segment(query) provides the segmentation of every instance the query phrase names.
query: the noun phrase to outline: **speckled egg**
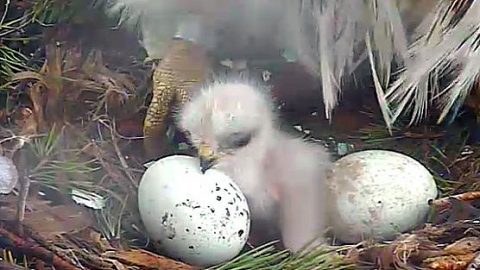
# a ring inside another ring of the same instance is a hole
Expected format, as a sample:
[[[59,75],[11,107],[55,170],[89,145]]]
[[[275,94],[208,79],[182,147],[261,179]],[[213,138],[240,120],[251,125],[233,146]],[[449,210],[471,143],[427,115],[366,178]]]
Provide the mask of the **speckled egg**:
[[[357,243],[367,238],[390,240],[398,234],[410,230],[424,222],[430,208],[428,201],[437,198],[437,188],[433,177],[423,165],[411,157],[393,151],[377,150],[368,150],[350,154],[336,161],[327,178],[327,183],[329,187],[329,208],[332,231],[337,239],[345,243]]]
[[[8,194],[13,191],[14,188],[18,181],[18,172],[16,167],[12,160],[9,158],[4,156],[0,156],[0,194]]]
[[[193,157],[182,155],[174,155],[160,159],[149,166],[142,177],[139,187],[138,194],[139,209],[142,220],[149,235],[168,256],[193,265],[202,266],[210,266],[230,260],[240,253],[246,242],[250,231],[250,211],[245,197],[233,180],[219,170],[209,169],[202,175],[198,159]]]

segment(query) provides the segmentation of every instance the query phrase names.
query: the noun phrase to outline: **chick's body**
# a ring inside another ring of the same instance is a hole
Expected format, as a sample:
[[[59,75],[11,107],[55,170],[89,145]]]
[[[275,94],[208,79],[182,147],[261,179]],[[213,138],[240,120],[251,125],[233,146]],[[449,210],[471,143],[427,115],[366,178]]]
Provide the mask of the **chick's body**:
[[[308,145],[299,139],[292,138],[273,131],[269,140],[269,145],[263,145],[249,152],[240,153],[236,156],[229,157],[219,163],[219,168],[223,168],[237,183],[244,192],[249,200],[253,218],[258,221],[274,229],[277,224],[281,231],[283,243],[286,247],[296,251],[308,242],[321,235],[326,226],[325,215],[325,187],[322,179],[329,162],[329,157],[322,147],[314,145]],[[263,149],[263,154],[259,153]]]
[[[331,161],[329,155],[322,146],[307,143],[282,132],[276,127],[273,109],[269,96],[254,87],[244,84],[218,83],[202,91],[186,104],[180,115],[179,126],[188,133],[193,144],[198,147],[205,144],[218,156],[214,166],[230,175],[239,186],[247,198],[252,214],[252,229],[255,234],[257,227],[256,222],[267,224],[273,229],[279,226],[284,246],[296,251],[322,234],[326,226],[325,201],[325,175]]]

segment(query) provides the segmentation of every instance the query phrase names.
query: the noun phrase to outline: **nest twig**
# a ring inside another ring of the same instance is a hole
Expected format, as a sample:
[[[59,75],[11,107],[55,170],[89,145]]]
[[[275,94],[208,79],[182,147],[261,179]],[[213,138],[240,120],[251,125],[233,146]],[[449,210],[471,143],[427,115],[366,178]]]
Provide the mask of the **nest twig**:
[[[43,247],[37,244],[30,241],[26,240],[15,234],[9,231],[4,228],[0,228],[0,235],[8,240],[12,245],[11,247],[21,251],[21,252],[30,256],[38,258],[46,262],[50,263],[58,269],[71,270],[79,270],[81,269],[64,260],[55,254]]]
[[[441,208],[445,208],[451,206],[451,199],[453,199],[467,202],[471,201],[478,200],[480,199],[480,192],[476,191],[471,191],[473,192],[468,192],[460,194],[448,196],[446,197],[430,201],[429,204],[436,207]]]

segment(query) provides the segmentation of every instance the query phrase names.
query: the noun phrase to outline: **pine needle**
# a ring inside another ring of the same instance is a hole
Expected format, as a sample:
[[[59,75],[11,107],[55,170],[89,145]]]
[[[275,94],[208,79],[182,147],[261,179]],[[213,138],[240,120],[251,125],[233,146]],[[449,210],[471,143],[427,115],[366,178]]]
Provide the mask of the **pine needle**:
[[[98,169],[94,165],[94,160],[90,160],[84,161],[79,158],[79,150],[73,149],[69,149],[65,150],[61,142],[62,133],[57,133],[53,127],[46,135],[33,138],[29,144],[29,151],[32,155],[31,159],[29,162],[30,166],[28,176],[32,181],[49,187],[53,189],[76,187],[83,188],[90,190],[95,186],[89,177],[94,172]],[[58,177],[59,173],[68,179],[62,179],[60,184]]]
[[[276,242],[272,242],[256,248],[239,256],[231,261],[216,267],[209,268],[209,270],[264,270],[312,270],[316,269],[320,270],[327,269],[337,270],[344,269],[353,269],[351,264],[342,256],[338,252],[342,251],[342,248],[328,247],[320,246],[308,251],[302,251],[297,254],[292,254],[285,250],[277,252],[273,246]]]
[[[220,266],[209,268],[209,270],[230,270],[267,269],[274,269],[275,265],[279,264],[282,260],[288,257],[288,251],[275,251],[274,246],[275,242],[271,242],[256,248],[239,256],[236,258]]]

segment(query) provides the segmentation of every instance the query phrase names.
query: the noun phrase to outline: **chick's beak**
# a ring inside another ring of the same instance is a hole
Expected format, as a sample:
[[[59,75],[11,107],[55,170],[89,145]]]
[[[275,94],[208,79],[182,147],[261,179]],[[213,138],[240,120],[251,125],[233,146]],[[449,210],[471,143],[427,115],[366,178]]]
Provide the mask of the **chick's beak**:
[[[211,149],[208,145],[203,144],[199,146],[198,151],[198,155],[200,160],[200,164],[201,172],[204,173],[213,166],[214,166],[218,158]]]

